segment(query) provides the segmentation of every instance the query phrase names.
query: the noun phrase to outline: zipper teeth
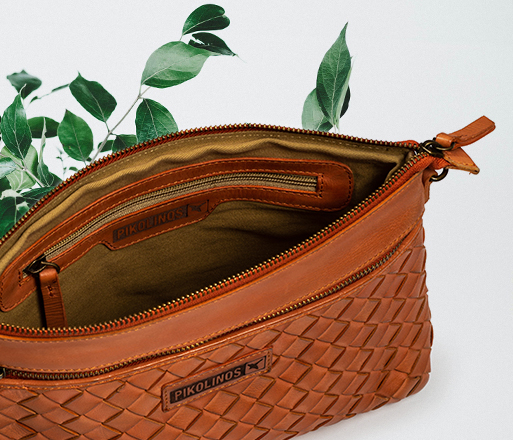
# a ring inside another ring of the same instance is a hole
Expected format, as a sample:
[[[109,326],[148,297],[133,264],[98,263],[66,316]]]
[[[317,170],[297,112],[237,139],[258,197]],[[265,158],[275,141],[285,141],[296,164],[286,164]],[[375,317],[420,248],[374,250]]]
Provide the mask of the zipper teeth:
[[[179,184],[143,195],[121,204],[96,218],[53,246],[44,253],[45,257],[50,260],[54,258],[60,253],[71,246],[78,240],[113,220],[132,213],[136,211],[159,203],[191,191],[199,191],[203,189],[237,184],[252,185],[267,185],[271,184],[285,188],[315,192],[317,188],[317,176],[278,173],[240,172],[211,176]]]
[[[75,373],[64,373],[60,372],[52,373],[38,373],[18,370],[7,368],[2,368],[0,375],[0,379],[4,377],[15,379],[42,380],[70,380],[83,379],[103,375],[124,368],[133,366],[141,363],[194,349],[206,344],[229,333],[258,324],[291,312],[327,297],[341,290],[383,266],[397,251],[402,241],[378,260],[371,265],[355,274],[329,289],[312,297],[306,299],[300,302],[246,324],[236,329],[230,331],[224,334],[209,338],[197,343],[142,357],[138,359],[127,361],[100,369]]]
[[[20,327],[2,323],[0,327],[0,333],[18,336],[44,337],[83,336],[107,332],[135,325],[172,312],[181,307],[189,305],[195,301],[201,300],[206,296],[215,293],[224,288],[231,286],[270,269],[285,260],[295,256],[321,241],[333,233],[355,220],[373,203],[379,200],[385,193],[393,188],[407,172],[413,169],[420,161],[429,157],[427,153],[421,152],[411,158],[409,162],[395,172],[393,176],[374,192],[347,213],[316,233],[308,239],[276,256],[245,271],[175,300],[140,313],[104,323],[81,327],[57,328],[49,329]]]
[[[140,151],[171,141],[204,134],[212,134],[222,132],[253,131],[258,131],[263,130],[294,133],[321,136],[367,144],[386,146],[392,146],[408,148],[414,150],[419,148],[418,143],[413,141],[399,142],[394,142],[368,139],[327,132],[308,130],[263,124],[255,124],[243,123],[218,126],[213,126],[183,130],[175,133],[171,133],[152,140],[137,144],[121,151],[110,154],[100,158],[82,169],[62,182],[43,197],[26,212],[0,240],[0,246],[6,241],[24,224],[27,219],[59,193],[75,182],[86,176],[92,172],[105,166],[112,162],[134,154]]]

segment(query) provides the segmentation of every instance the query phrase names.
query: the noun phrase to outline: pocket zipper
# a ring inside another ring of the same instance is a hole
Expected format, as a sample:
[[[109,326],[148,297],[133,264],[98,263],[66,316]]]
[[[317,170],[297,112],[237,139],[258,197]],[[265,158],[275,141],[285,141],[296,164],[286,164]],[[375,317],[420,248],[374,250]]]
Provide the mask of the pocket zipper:
[[[298,190],[310,192],[315,192],[317,188],[317,177],[308,175],[296,175],[279,173],[245,172],[238,172],[211,176],[175,185],[147,194],[142,195],[120,205],[104,213],[75,232],[53,246],[44,253],[44,260],[49,261],[54,259],[61,253],[73,246],[83,238],[99,229],[106,224],[124,216],[174,198],[194,192],[226,186],[243,185],[270,186],[293,190]]]

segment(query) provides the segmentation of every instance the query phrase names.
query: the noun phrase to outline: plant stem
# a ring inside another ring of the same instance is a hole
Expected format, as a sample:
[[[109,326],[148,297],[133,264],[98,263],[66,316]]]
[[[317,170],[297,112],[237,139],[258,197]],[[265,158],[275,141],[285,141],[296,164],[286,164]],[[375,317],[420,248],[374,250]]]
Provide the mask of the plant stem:
[[[35,180],[37,184],[39,184],[40,187],[44,187],[45,185],[34,175],[25,167],[27,166],[23,166],[23,171],[25,171],[31,178]]]
[[[137,103],[142,97],[150,88],[149,87],[142,91],[142,86],[140,86],[138,95],[127,111],[122,117],[109,131],[107,123],[106,124],[108,131],[106,136],[100,145],[97,151],[93,157],[91,162],[94,162],[98,156],[102,151],[103,148],[108,140],[109,137],[113,134],[116,129],[121,123],[128,115]]]

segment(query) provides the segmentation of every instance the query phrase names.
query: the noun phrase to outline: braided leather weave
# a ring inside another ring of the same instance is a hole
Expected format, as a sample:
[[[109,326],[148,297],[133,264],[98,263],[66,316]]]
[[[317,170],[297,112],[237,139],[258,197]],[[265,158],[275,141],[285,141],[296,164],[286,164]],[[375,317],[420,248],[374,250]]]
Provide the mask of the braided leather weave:
[[[151,366],[143,366],[129,376],[113,375],[106,379],[90,380],[82,386],[60,387],[58,382],[48,382],[48,386],[37,391],[23,387],[0,389],[0,439],[130,439],[179,440],[206,439],[219,440],[286,439],[401,399],[420,390],[427,382],[430,369],[429,359],[432,335],[425,283],[425,253],[422,228],[417,228],[387,264],[359,282],[331,296],[278,318],[264,328],[242,332],[228,343],[214,348],[206,346]],[[207,394],[168,411],[162,411],[161,392],[163,385],[230,361],[246,354],[268,347],[272,348],[273,358],[271,371]]]

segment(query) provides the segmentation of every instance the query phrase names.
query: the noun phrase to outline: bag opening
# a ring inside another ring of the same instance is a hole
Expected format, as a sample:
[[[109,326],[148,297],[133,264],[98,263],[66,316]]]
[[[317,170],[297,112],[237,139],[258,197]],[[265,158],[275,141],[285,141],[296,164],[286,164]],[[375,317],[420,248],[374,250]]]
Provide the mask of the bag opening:
[[[348,194],[336,187],[332,188],[334,202],[325,206],[311,206],[303,201],[319,190],[319,180],[312,181],[311,177],[316,176],[315,168],[300,171],[301,176],[310,176],[309,187],[299,189],[276,181],[267,186],[255,181],[245,185],[230,184],[230,197],[223,195],[223,188],[211,183],[201,188],[199,199],[185,199],[183,194],[166,201],[156,201],[167,215],[158,226],[159,213],[152,211],[156,204],[137,205],[133,214],[121,216],[121,223],[117,223],[92,246],[88,246],[61,271],[59,278],[69,326],[86,326],[118,319],[144,311],[183,297],[259,264],[302,242],[352,209],[380,186],[406,162],[411,153],[408,148],[368,146],[346,141],[320,148],[313,140],[302,140],[303,146],[293,140],[281,141],[262,139],[245,149],[243,156],[252,164],[275,157],[278,161],[325,161],[347,167],[352,183]],[[2,313],[2,321],[7,324],[37,328],[45,326],[43,303],[39,295],[32,293],[12,310]],[[174,218],[190,205],[199,206],[192,222]],[[200,159],[217,160],[226,156],[214,148],[205,151]],[[68,210],[67,217],[58,212],[61,224],[67,218],[85,210],[94,203]],[[261,191],[264,195],[271,190],[282,191],[270,202],[260,193],[256,196],[250,191]],[[126,245],[112,237],[113,230],[121,238],[132,234]],[[88,233],[78,238],[77,250],[87,242]],[[33,222],[40,221],[56,215],[51,210]],[[295,205],[284,201],[295,197],[304,197]],[[216,192],[216,203],[211,203],[207,191]],[[276,170],[271,170],[275,180],[282,174],[278,165]],[[252,197],[237,197],[245,187]],[[168,172],[154,168],[156,175]],[[108,184],[104,186],[106,193],[113,190]],[[196,167],[198,162],[179,168]],[[142,173],[152,177],[150,168]],[[329,174],[323,169],[317,176]],[[116,189],[118,193],[131,184]]]

